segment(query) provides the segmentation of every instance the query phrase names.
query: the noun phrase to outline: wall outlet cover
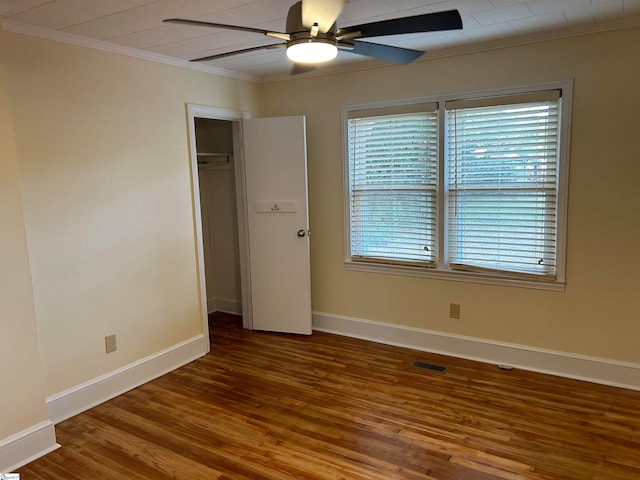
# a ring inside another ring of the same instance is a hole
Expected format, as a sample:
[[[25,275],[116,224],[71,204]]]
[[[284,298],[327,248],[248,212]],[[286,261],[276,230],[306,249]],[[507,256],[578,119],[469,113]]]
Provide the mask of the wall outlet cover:
[[[117,349],[116,336],[117,335],[113,334],[111,335],[105,336],[105,350],[107,354],[110,353],[115,352]]]

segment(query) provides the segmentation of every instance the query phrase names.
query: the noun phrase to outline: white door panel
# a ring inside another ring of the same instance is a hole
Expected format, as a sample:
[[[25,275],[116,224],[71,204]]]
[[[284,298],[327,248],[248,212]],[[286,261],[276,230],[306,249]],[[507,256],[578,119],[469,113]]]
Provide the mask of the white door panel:
[[[243,127],[247,218],[248,224],[251,303],[254,329],[305,334],[311,334],[311,309],[307,190],[305,118],[301,116],[243,120]],[[298,236],[300,230],[305,236]]]

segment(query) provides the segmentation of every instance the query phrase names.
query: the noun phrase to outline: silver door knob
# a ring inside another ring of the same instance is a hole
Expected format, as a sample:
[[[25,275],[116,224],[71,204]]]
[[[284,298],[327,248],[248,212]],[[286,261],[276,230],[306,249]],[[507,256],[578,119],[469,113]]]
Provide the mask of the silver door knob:
[[[306,231],[303,229],[301,229],[297,231],[297,236],[302,238],[303,237],[306,235]]]

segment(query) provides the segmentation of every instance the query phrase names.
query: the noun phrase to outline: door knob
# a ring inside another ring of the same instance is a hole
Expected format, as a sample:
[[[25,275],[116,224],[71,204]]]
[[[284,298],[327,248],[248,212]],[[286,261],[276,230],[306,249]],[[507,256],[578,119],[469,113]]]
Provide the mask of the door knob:
[[[303,229],[301,229],[297,231],[297,236],[302,238],[303,237],[306,235],[306,231]]]

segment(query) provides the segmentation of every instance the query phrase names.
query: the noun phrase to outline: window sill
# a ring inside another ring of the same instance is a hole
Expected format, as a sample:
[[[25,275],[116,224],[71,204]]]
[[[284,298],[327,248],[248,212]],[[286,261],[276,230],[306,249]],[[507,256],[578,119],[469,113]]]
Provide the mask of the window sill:
[[[385,274],[428,278],[440,280],[478,283],[482,284],[544,290],[561,292],[565,292],[565,283],[557,281],[541,281],[518,278],[513,278],[502,275],[496,275],[427,268],[369,263],[357,262],[346,260],[344,263],[346,271],[354,271]]]

